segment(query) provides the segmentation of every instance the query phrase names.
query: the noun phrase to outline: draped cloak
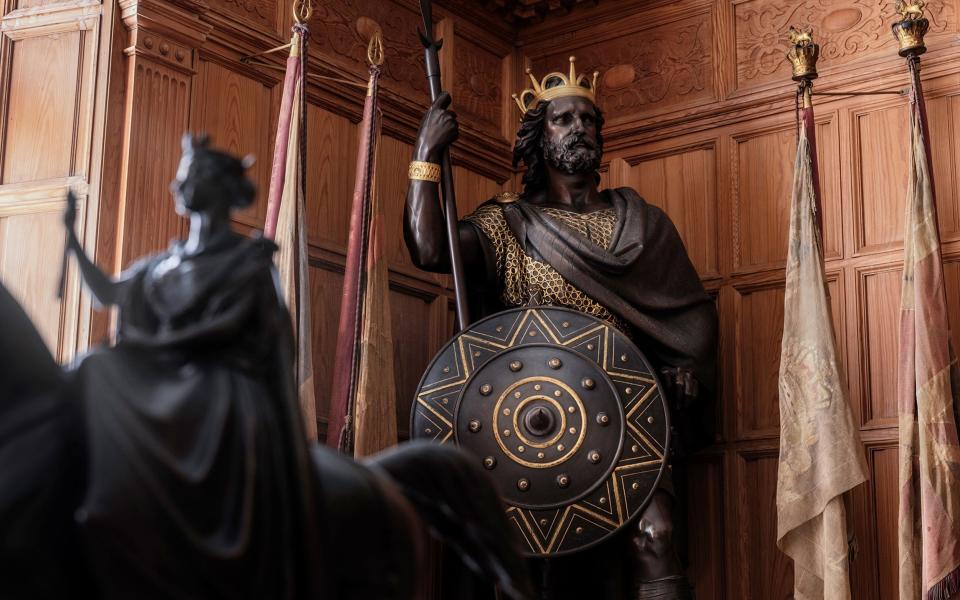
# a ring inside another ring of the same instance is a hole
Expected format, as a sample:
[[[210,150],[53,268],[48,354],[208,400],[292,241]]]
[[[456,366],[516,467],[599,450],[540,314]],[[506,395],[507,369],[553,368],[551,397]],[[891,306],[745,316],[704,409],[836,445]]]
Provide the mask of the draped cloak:
[[[535,259],[547,263],[569,282],[630,325],[631,331],[626,332],[657,368],[678,367],[691,369],[702,387],[697,407],[692,407],[682,424],[686,446],[697,447],[712,442],[718,330],[716,308],[713,301],[705,291],[674,225],[662,210],[648,203],[629,187],[603,191],[618,215],[610,247],[601,248],[576,231],[551,218],[531,203],[522,200],[501,204],[506,222],[526,253]],[[474,305],[491,306],[490,298],[478,298]]]
[[[318,572],[313,481],[290,368],[292,345],[289,317],[277,293],[272,262],[273,242],[236,237],[226,246],[187,256],[181,243],[134,265],[121,280],[118,344],[95,350],[84,358],[72,375],[77,394],[84,399],[89,462],[86,497],[77,513],[83,541],[103,598],[307,598],[318,588],[313,573]]]

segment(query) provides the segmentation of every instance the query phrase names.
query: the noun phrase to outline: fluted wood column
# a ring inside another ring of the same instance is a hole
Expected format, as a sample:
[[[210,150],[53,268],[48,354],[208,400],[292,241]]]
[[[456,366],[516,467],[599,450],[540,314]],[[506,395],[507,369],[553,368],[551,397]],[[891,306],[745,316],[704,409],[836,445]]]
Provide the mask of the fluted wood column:
[[[190,103],[199,47],[204,43],[211,27],[199,19],[208,9],[206,3],[198,1],[121,0],[122,20],[129,32],[129,45],[125,50],[128,60],[126,75],[127,86],[119,209],[117,257],[122,268],[141,255],[165,248],[170,239],[183,233],[184,223],[175,212],[169,189],[180,155],[180,138],[189,128]]]

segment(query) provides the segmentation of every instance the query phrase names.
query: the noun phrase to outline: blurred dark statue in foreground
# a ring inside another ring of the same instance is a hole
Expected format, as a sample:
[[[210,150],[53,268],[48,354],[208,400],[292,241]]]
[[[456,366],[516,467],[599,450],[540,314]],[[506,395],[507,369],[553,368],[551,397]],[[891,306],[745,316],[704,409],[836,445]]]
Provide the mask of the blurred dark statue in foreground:
[[[77,258],[83,279],[100,305],[118,308],[116,344],[91,351],[68,372],[57,365],[19,305],[0,283],[0,532],[0,597],[5,598],[396,598],[420,598],[427,530],[457,549],[471,568],[498,583],[507,597],[522,598],[527,586],[495,493],[480,470],[451,449],[412,444],[359,463],[306,443],[293,385],[291,324],[274,279],[272,241],[241,236],[230,229],[230,211],[252,204],[256,190],[245,176],[246,162],[208,148],[207,140],[184,136],[182,160],[172,187],[178,213],[191,219],[188,238],[134,264],[117,278],[108,277],[86,256],[74,232],[75,201],[70,196],[65,219],[69,252]]]

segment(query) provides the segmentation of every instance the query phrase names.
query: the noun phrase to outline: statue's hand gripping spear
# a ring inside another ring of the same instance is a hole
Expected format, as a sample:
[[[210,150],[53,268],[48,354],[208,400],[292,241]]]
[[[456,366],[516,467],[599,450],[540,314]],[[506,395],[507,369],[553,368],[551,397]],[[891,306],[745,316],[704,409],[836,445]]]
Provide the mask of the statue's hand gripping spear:
[[[441,186],[445,224],[449,245],[451,266],[456,302],[458,329],[465,330],[470,323],[460,246],[453,174],[449,154],[449,150],[445,148],[441,156]],[[438,54],[444,40],[434,40],[431,0],[420,0],[421,13],[423,20],[423,31],[418,31],[425,50],[425,67],[432,103],[442,94],[440,67]]]

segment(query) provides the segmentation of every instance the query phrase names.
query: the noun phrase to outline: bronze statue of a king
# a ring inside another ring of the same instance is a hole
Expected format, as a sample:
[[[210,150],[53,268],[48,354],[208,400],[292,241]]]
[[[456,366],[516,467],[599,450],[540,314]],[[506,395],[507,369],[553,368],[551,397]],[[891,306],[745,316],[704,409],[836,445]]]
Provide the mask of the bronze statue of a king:
[[[604,117],[596,101],[596,72],[592,78],[576,74],[573,56],[568,73],[552,73],[538,81],[532,74],[533,87],[515,97],[523,115],[513,151],[514,166],[524,164],[523,191],[499,193],[458,223],[460,246],[474,318],[521,306],[540,305],[564,307],[592,315],[621,331],[644,353],[660,375],[669,402],[673,458],[709,443],[713,435],[717,318],[714,303],[705,292],[674,225],[663,211],[642,199],[632,188],[599,189]],[[682,562],[684,482],[674,467],[667,470],[637,519],[592,549],[546,561],[532,560],[545,598],[693,598]],[[420,268],[433,272],[449,272],[450,264],[437,175],[441,155],[459,136],[458,122],[445,93],[426,112],[416,141],[405,212],[405,239],[413,260]]]

